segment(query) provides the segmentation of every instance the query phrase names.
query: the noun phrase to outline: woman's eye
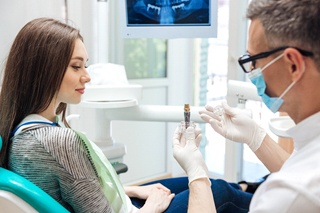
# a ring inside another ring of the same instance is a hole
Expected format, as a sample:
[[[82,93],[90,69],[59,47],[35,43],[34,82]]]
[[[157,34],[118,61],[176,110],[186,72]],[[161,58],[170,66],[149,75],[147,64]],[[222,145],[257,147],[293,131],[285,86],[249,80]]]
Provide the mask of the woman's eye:
[[[72,66],[72,68],[77,70],[81,68],[80,66]]]

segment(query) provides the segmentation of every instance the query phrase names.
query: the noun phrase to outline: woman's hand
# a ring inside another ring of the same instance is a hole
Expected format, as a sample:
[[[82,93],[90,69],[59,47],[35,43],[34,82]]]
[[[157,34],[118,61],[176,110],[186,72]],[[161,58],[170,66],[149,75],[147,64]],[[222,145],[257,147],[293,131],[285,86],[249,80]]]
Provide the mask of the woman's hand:
[[[129,197],[133,197],[146,200],[151,194],[154,188],[163,190],[164,191],[170,194],[171,194],[171,190],[159,183],[155,184],[153,184],[142,186],[126,186],[125,189],[126,193]]]
[[[153,212],[158,213],[165,211],[168,207],[175,194],[172,194],[170,190],[166,187],[161,184],[157,183],[158,184],[154,184],[142,186],[129,186],[125,187],[126,194],[130,197],[135,197],[137,198],[146,200],[145,205],[138,211],[141,212],[149,212],[147,213]]]
[[[163,190],[162,188],[152,187],[148,193],[149,195],[146,201],[144,206],[141,208],[139,212],[145,212],[149,213],[152,212],[157,213],[161,213],[165,211],[167,209],[175,195],[176,194],[172,194],[171,192],[167,190]]]

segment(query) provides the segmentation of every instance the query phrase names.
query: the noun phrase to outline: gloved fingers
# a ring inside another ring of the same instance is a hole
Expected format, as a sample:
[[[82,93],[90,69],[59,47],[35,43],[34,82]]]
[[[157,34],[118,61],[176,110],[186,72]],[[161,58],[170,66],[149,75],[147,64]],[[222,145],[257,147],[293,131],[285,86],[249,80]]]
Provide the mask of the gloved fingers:
[[[200,117],[206,122],[210,121],[207,119],[211,119],[212,118],[220,121],[221,120],[221,116],[220,116],[217,114],[213,112],[204,110],[202,111],[203,110],[199,111]]]
[[[194,131],[195,133],[195,137],[197,137],[197,135],[201,134],[201,130],[197,125]]]
[[[209,123],[209,120],[213,118],[209,116],[205,113],[199,112],[200,114],[200,118],[204,121],[208,123]]]
[[[226,114],[231,116],[232,117],[240,112],[239,111],[237,108],[230,107],[227,103],[228,102],[222,102],[222,108],[224,109],[225,113]]]
[[[194,127],[191,126],[187,128],[186,131],[186,138],[187,142],[189,140],[194,140],[195,138],[195,131]]]
[[[176,127],[176,128],[174,132],[173,138],[179,140],[181,139],[181,135],[180,126]]]
[[[213,112],[213,110],[215,106],[209,105],[211,104],[206,104],[205,107],[206,110],[212,112]]]
[[[216,119],[215,117],[212,117],[206,113],[202,113],[201,115],[200,113],[200,118],[205,121],[205,122],[210,123],[211,118],[213,120],[218,120],[216,121],[221,122],[221,118]]]
[[[210,119],[209,123],[214,130],[221,135],[225,137],[226,137],[226,131],[227,131],[225,127],[225,125],[222,121],[220,122],[214,119]]]
[[[200,129],[198,125],[197,125],[194,131],[195,134],[195,138],[196,146],[199,147],[199,145],[202,139],[201,128]]]
[[[183,147],[186,145],[186,141],[191,140],[191,141],[195,141],[196,148],[197,147],[199,147],[199,145],[202,139],[201,129],[197,126],[195,128],[191,127],[187,127],[189,128],[187,129],[185,134],[185,138],[181,138],[180,142],[180,146]]]
[[[197,135],[196,134],[195,143],[196,141],[196,145],[198,148],[202,139],[202,134],[201,133]]]
[[[222,104],[214,105],[216,106],[210,105],[209,104],[205,106],[205,109],[210,112],[214,114],[212,115],[216,115],[214,116],[218,119],[224,114],[224,110]]]
[[[189,146],[195,144],[193,145],[197,145],[195,143],[195,131],[193,127],[188,127],[186,131],[185,137],[186,139],[186,145],[188,145]]]
[[[181,127],[177,127],[174,132],[173,139],[173,147],[176,146],[180,146],[181,135],[180,128]]]

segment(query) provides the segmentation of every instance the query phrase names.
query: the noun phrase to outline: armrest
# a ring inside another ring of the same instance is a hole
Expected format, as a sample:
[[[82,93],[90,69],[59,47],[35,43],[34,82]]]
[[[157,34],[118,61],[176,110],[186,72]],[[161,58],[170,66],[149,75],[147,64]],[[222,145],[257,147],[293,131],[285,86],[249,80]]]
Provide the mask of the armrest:
[[[118,175],[122,173],[124,173],[128,171],[128,168],[126,164],[118,162],[114,162],[112,163],[111,163]]]

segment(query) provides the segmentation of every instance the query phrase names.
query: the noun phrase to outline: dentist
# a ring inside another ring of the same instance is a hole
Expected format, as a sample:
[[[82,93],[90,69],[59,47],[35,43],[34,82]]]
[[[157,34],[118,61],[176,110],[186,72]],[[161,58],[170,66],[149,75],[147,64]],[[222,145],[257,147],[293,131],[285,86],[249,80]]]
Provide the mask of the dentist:
[[[262,128],[238,109],[230,107],[223,102],[222,106],[224,113],[220,115],[215,115],[213,106],[206,106],[206,110],[199,112],[202,119],[209,123],[213,129],[228,139],[247,144],[256,155],[272,173],[264,183],[257,189],[251,201],[249,212],[320,212],[320,106],[320,24],[320,1],[310,0],[252,0],[247,11],[247,16],[251,21],[249,31],[248,52],[239,58],[239,64],[252,82],[257,88],[259,94],[266,105],[272,112],[287,112],[297,125],[286,132],[293,138],[295,150],[291,156],[287,153],[276,143],[270,137]],[[200,168],[205,168],[203,160],[197,156],[198,149],[195,141],[190,138],[188,146],[183,146],[175,140],[180,137],[174,137],[174,156],[190,176]],[[201,208],[205,205],[212,206],[215,210],[215,205],[212,199],[203,200],[210,195],[205,186],[196,190],[190,183],[189,212],[196,212],[196,208]],[[191,160],[193,157],[199,165],[190,171],[184,163]],[[178,148],[189,155],[176,155]],[[200,174],[195,181],[202,182],[204,179]],[[215,212],[208,207],[207,211],[200,212]],[[203,193],[196,193],[201,189]],[[196,199],[192,194],[197,195]]]

